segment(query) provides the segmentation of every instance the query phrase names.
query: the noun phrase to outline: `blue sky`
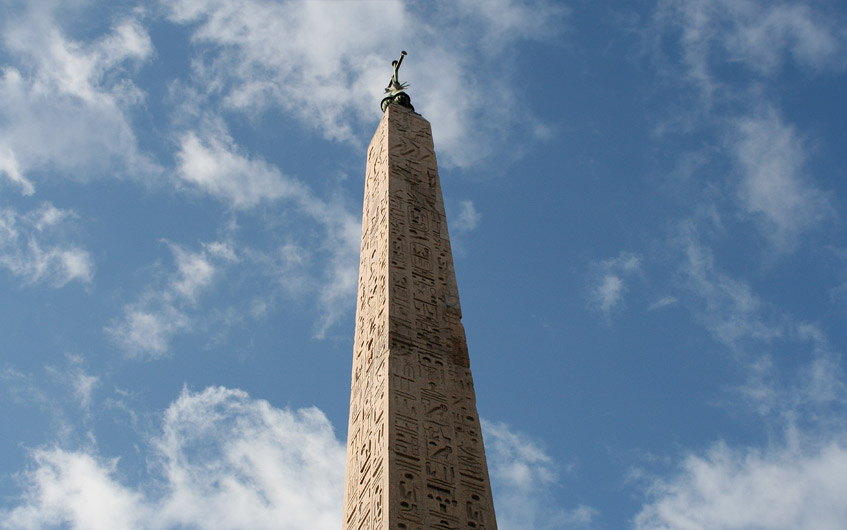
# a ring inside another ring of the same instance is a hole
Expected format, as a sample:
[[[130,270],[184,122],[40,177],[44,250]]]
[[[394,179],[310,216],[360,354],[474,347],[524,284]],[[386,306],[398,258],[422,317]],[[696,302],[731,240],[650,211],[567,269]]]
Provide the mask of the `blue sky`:
[[[843,361],[847,340],[847,238],[845,232],[847,145],[847,7],[835,0],[780,1],[746,0],[323,2],[252,0],[87,1],[7,0],[0,3],[0,418],[0,529],[340,528],[365,148],[380,119],[379,100],[400,50],[409,51],[401,71],[416,109],[432,123],[500,529],[836,529],[847,519],[847,380]]]

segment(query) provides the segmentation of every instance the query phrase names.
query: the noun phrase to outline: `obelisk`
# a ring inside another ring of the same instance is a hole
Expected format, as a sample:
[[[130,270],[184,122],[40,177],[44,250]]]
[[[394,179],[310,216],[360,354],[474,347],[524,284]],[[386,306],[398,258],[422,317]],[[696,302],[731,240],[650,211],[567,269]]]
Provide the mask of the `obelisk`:
[[[368,149],[365,188],[349,424],[343,530],[496,530],[494,509],[469,360],[430,124],[415,111],[397,76],[402,54],[382,104],[384,114]]]

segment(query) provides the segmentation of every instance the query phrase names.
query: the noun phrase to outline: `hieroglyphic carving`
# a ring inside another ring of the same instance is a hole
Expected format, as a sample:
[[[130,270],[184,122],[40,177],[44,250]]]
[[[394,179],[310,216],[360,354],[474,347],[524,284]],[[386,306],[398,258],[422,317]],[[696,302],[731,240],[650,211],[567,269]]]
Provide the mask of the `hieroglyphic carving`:
[[[465,530],[497,530],[464,331],[432,137],[428,121],[404,107],[389,105],[369,147],[366,174],[349,428],[344,530]]]
[[[360,267],[351,393],[350,418],[348,432],[347,467],[343,524],[345,530],[369,530],[383,527],[387,516],[389,498],[387,493],[389,473],[388,466],[388,381],[390,377],[388,357],[389,313],[387,307],[389,296],[387,281],[389,252],[384,226],[388,215],[387,153],[386,148],[387,131],[380,130],[368,149],[368,163],[363,214],[363,231],[360,258]]]

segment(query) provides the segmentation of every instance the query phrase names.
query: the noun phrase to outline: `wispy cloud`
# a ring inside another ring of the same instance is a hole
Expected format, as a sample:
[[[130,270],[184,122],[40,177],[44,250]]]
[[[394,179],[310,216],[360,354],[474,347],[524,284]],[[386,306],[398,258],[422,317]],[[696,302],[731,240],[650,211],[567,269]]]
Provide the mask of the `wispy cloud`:
[[[746,282],[731,277],[716,268],[713,253],[699,240],[698,227],[696,221],[690,220],[682,225],[679,242],[684,257],[681,265],[685,286],[695,296],[697,317],[717,340],[735,350],[743,350],[744,341],[765,341],[783,336],[782,323],[777,316],[768,313],[768,307],[763,304]]]
[[[25,178],[22,174],[14,152],[10,146],[6,146],[2,153],[0,151],[0,174],[5,175],[7,179],[19,187],[23,195],[32,195],[35,190],[34,186],[31,181]]]
[[[4,392],[10,397],[17,407],[27,410],[33,407],[48,421],[52,442],[60,444],[80,444],[87,446],[95,442],[95,437],[91,429],[95,411],[92,406],[95,402],[96,392],[101,384],[101,378],[89,372],[86,361],[82,356],[74,354],[65,354],[65,363],[44,365],[43,372],[26,373],[8,365],[0,370],[0,379]],[[9,360],[15,360],[16,352],[14,346],[6,345],[5,352]]]
[[[621,307],[624,303],[624,297],[628,289],[625,282],[628,278],[640,271],[641,267],[641,259],[638,255],[627,252],[622,252],[615,258],[591,263],[591,276],[589,296],[589,307],[600,312],[607,317],[615,310]]]
[[[674,305],[678,303],[678,299],[674,296],[670,295],[667,295],[660,298],[648,306],[648,310],[651,311],[657,310]]]
[[[847,34],[836,22],[814,9],[813,5],[800,2],[787,2],[735,1],[723,0],[723,4],[729,23],[728,31],[721,38],[723,46],[734,60],[742,61],[746,66],[766,74],[773,74],[789,57],[804,67],[820,70],[831,68],[840,69],[847,65],[842,53],[847,43]]]
[[[687,222],[680,240],[685,257],[681,270],[684,287],[679,303],[693,309],[697,319],[728,352],[728,358],[740,369],[743,382],[727,390],[732,396],[723,403],[734,414],[754,413],[768,425],[769,442],[763,447],[734,445],[718,440],[705,450],[685,451],[675,471],[646,481],[646,502],[633,521],[636,529],[720,528],[726,529],[759,527],[768,529],[837,528],[847,515],[847,509],[842,501],[847,489],[843,474],[847,469],[847,450],[843,443],[847,427],[844,418],[847,390],[842,352],[835,351],[818,325],[802,322],[759,297],[750,284],[717,268],[714,255],[700,243],[694,221]],[[785,359],[784,351],[790,351],[790,359]]]
[[[493,53],[501,52],[504,47],[513,44],[516,40],[545,38],[555,34],[562,29],[560,25],[570,9],[562,5],[541,0],[529,0],[521,2],[510,0],[460,0],[455,2],[458,12],[456,16],[465,17],[468,23],[467,32],[483,39],[483,45]]]
[[[60,209],[49,203],[43,203],[39,208],[23,214],[12,208],[0,209],[0,266],[23,280],[25,284],[45,284],[58,288],[72,281],[90,282],[94,274],[94,264],[88,251],[65,241],[68,225],[76,216],[73,211]]]
[[[494,491],[498,528],[505,530],[575,529],[592,527],[592,523],[599,514],[593,507],[581,504],[569,509],[554,504],[548,490],[560,481],[560,467],[536,441],[502,423],[495,423],[483,420],[482,425],[491,480]]]
[[[798,235],[834,214],[828,195],[815,188],[803,170],[806,155],[805,150],[792,127],[784,123],[771,108],[760,116],[737,119],[734,124],[735,132],[732,136],[731,141],[741,174],[739,197],[745,210],[756,217],[762,225],[762,230],[778,248],[790,248],[797,242]]]
[[[796,339],[811,350],[810,355],[797,371],[796,380],[791,382],[791,386],[784,395],[788,405],[782,407],[789,421],[793,424],[809,424],[827,427],[829,422],[834,419],[839,429],[847,408],[847,374],[844,363],[844,353],[833,347],[825,333],[816,325],[808,323],[800,323],[795,328]]]
[[[84,367],[84,359],[78,355],[66,355],[67,364],[64,366],[55,366],[49,365],[44,368],[48,373],[60,382],[67,386],[70,390],[69,394],[76,400],[76,404],[87,413],[91,405],[94,392],[100,383],[100,378],[87,372]]]
[[[455,222],[450,226],[458,232],[462,233],[471,231],[477,228],[481,220],[482,216],[476,209],[472,201],[468,200],[464,200],[460,202],[460,209]]]
[[[816,428],[837,410],[842,410],[847,400],[847,381],[840,353],[833,350],[825,333],[818,325],[804,321],[762,299],[747,282],[720,270],[711,251],[701,241],[696,220],[684,223],[677,242],[684,257],[680,270],[682,304],[691,309],[695,317],[741,368],[745,381],[733,390],[738,394],[732,401],[731,407],[746,406],[758,414],[776,419],[779,423],[801,421]],[[784,355],[776,355],[781,351],[790,351],[792,359],[787,364]]]
[[[124,314],[122,319],[105,328],[106,333],[131,357],[144,358],[154,358],[163,356],[167,354],[171,338],[178,333],[191,330],[192,321],[186,313],[170,304],[162,302],[156,297],[145,297],[141,302],[124,308]]]
[[[780,69],[791,60],[801,67],[815,71],[840,70],[847,66],[843,53],[847,46],[847,34],[835,19],[826,15],[807,2],[769,2],[760,0],[664,0],[658,3],[655,18],[664,32],[668,28],[678,32],[678,41],[682,55],[682,63],[686,78],[700,89],[705,101],[711,104],[714,96],[723,96],[727,91],[726,81],[717,73],[717,65],[729,63],[743,66],[752,76],[768,77],[779,73]]]
[[[788,64],[818,75],[847,69],[847,34],[835,18],[827,15],[825,7],[806,2],[767,2],[759,0],[666,0],[659,3],[655,12],[655,57],[676,88],[687,87],[689,95],[659,129],[667,133],[669,123],[688,133],[696,131],[716,138],[709,152],[724,157],[731,165],[733,178],[727,179],[723,168],[709,178],[709,194],[717,190],[733,199],[745,217],[754,221],[774,249],[781,252],[793,250],[800,236],[834,214],[829,195],[816,184],[816,177],[807,169],[808,147],[802,133],[782,114],[779,102],[768,88]],[[679,57],[665,52],[666,48],[679,52]],[[667,48],[662,43],[673,42],[673,47]]]
[[[316,326],[316,335],[322,337],[343,313],[344,301],[355,295],[360,235],[360,217],[349,211],[345,203],[321,198],[304,182],[285,175],[276,167],[255,156],[251,156],[236,145],[220,119],[211,119],[204,122],[197,131],[187,132],[182,136],[178,156],[178,186],[191,188],[213,196],[239,210],[248,210],[262,203],[272,208],[285,208],[289,214],[299,214],[307,223],[317,223],[322,232],[321,237],[298,245],[288,241],[282,245],[278,256],[272,256],[273,251],[253,249],[245,252],[258,263],[271,264],[279,275],[281,285],[296,286],[297,291],[309,291],[317,294],[317,307],[321,315]],[[307,258],[316,254],[323,263]],[[290,281],[293,276],[300,278],[298,282]]]
[[[829,365],[835,380],[817,383],[826,388],[841,389],[842,368],[826,345],[826,335],[813,323],[805,322],[768,302],[744,276],[722,270],[711,246],[717,236],[731,235],[724,222],[750,221],[774,251],[787,252],[795,249],[802,236],[835,216],[831,196],[816,183],[816,176],[811,172],[809,138],[786,118],[768,87],[789,65],[816,76],[846,68],[847,34],[833,17],[828,16],[825,5],[806,2],[766,2],[758,0],[668,0],[659,2],[654,13],[657,60],[664,72],[673,76],[675,89],[688,88],[682,110],[685,132],[695,132],[713,143],[705,150],[713,164],[698,164],[697,171],[704,184],[696,214],[682,221],[677,236],[671,240],[671,247],[679,259],[678,290],[670,293],[680,306],[691,309],[695,318],[729,354],[728,358],[740,369],[744,382],[731,390],[735,393],[729,407],[750,410],[781,425],[791,417],[819,417],[826,408],[837,408],[838,397],[816,403],[805,380],[822,371],[815,366]],[[792,351],[792,362],[786,361],[784,351]],[[606,291],[615,294],[614,281]]]
[[[228,242],[217,241],[202,245],[202,250],[192,251],[175,244],[169,244],[177,269],[169,275],[164,285],[148,288],[137,301],[125,306],[123,317],[114,322],[104,330],[130,357],[155,358],[168,354],[170,338],[179,333],[191,332],[199,317],[193,317],[199,296],[209,289],[227,266],[238,259]]]

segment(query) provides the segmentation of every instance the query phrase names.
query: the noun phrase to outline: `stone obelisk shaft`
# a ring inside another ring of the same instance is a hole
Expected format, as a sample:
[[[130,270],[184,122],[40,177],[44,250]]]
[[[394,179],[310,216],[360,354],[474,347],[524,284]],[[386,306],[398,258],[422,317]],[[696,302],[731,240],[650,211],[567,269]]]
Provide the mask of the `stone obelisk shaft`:
[[[408,109],[392,103],[387,108],[368,150],[349,425],[343,530],[496,530],[493,504],[469,361],[430,125],[423,117]]]

